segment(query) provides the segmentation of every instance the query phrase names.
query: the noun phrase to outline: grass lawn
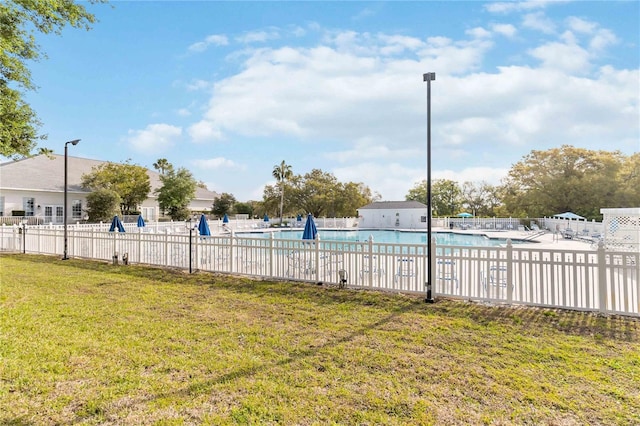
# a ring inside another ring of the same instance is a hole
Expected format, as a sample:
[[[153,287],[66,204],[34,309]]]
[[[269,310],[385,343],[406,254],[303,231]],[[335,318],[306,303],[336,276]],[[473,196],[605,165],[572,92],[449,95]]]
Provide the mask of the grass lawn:
[[[41,256],[5,255],[0,256],[0,376],[0,424],[18,425],[63,424],[193,424],[380,425],[461,424],[599,424],[640,425],[640,320],[567,311],[490,306],[447,300],[428,305],[419,297],[337,289],[313,285],[264,281],[200,273],[190,275],[184,272]]]

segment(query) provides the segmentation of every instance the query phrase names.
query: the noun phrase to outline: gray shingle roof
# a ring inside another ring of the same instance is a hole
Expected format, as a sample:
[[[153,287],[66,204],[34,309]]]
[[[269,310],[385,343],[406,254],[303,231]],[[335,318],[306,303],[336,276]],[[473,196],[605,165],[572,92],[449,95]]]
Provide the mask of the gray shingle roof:
[[[358,210],[369,209],[386,209],[384,210],[393,209],[426,209],[427,205],[424,204],[417,201],[377,201],[359,208]]]
[[[16,161],[11,161],[0,164],[0,188],[6,189],[39,191],[64,192],[64,155],[53,154],[49,157],[45,155],[40,155]],[[67,172],[69,192],[88,192],[81,187],[81,178],[83,174],[90,173],[93,167],[106,163],[102,161],[69,156]],[[161,186],[159,173],[146,169],[150,179],[151,191],[148,197],[155,197],[153,191]],[[213,200],[218,197],[217,193],[197,186],[196,193],[196,199]]]

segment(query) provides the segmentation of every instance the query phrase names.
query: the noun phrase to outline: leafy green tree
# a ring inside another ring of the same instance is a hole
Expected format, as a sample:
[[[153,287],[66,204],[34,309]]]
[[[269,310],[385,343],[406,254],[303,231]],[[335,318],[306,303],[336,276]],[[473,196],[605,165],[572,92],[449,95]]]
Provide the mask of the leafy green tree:
[[[431,194],[432,196],[432,208],[436,216],[451,216],[455,214],[460,204],[461,190],[457,182],[446,179],[437,179],[432,182]],[[421,180],[411,188],[405,198],[408,201],[412,200],[421,202],[427,205],[427,180]]]
[[[91,24],[95,22],[95,17],[86,11],[85,7],[71,0],[59,1],[6,0],[0,2],[0,154],[9,157],[29,156],[39,140],[46,139],[46,136],[37,134],[41,124],[33,110],[23,99],[22,90],[35,90],[36,86],[32,81],[30,72],[27,66],[27,61],[37,61],[44,56],[36,42],[36,33],[48,34],[54,33],[59,35],[66,26],[89,29]],[[90,3],[102,2],[95,0]]]
[[[176,170],[171,167],[164,172],[166,173],[160,175],[162,186],[155,191],[156,192],[159,205],[162,210],[168,212],[169,216],[174,220],[184,220],[188,218],[190,214],[188,207],[190,202],[194,199],[196,191],[197,183],[190,172],[184,168],[180,168]]]
[[[278,208],[281,191],[279,189],[276,185],[266,185],[263,190],[263,200],[259,204],[258,208],[253,210],[255,215],[262,216],[266,213],[270,216],[278,212]],[[292,191],[293,186],[289,183],[287,193],[288,202],[286,206],[293,206],[294,195]]]
[[[499,188],[483,181],[478,183],[474,182],[464,182],[461,191],[462,206],[476,216],[495,216],[495,208],[500,205],[500,201],[496,195],[500,193]]]
[[[336,217],[353,217],[357,216],[357,209],[372,202],[373,198],[370,188],[362,183],[349,182],[340,185],[336,194],[333,207],[334,215]]]
[[[141,166],[130,164],[127,162],[122,164],[114,163],[105,163],[92,168],[91,172],[82,176],[82,187],[89,190],[94,191],[102,189],[108,189],[117,193],[121,199],[121,214],[126,215],[137,210],[137,206],[147,199],[151,189],[149,177],[145,168]]]
[[[235,213],[240,214],[246,214],[250,217],[252,217],[254,208],[252,204],[253,203],[247,202],[245,203],[236,203],[234,207]]]
[[[599,209],[605,207],[620,207],[619,180],[624,157],[620,152],[594,151],[565,145],[559,148],[542,151],[534,150],[511,168],[502,188],[503,200],[507,211],[531,217],[548,216],[566,211],[570,211],[591,219],[600,218]]]
[[[293,175],[284,183],[285,193],[284,199],[286,208],[283,214],[291,215],[312,213],[316,217],[328,216],[345,217],[352,217],[356,215],[357,209],[371,202],[375,198],[368,187],[364,184],[351,182],[343,183],[339,182],[333,174],[325,172],[319,169],[315,169],[304,175]],[[254,208],[253,212],[258,215],[269,214],[278,208],[278,201],[282,193],[277,186],[266,185],[263,192],[263,200]]]
[[[110,221],[114,215],[120,213],[120,206],[122,201],[118,193],[112,190],[103,188],[92,192],[87,195],[87,213],[91,222]]]
[[[616,179],[618,183],[617,188],[618,207],[629,207],[640,206],[640,151],[623,160]]]
[[[222,217],[226,214],[232,213],[236,204],[237,200],[232,194],[228,193],[222,193],[219,197],[215,199],[212,210],[212,213],[216,214],[217,216]]]
[[[294,182],[294,186],[292,190],[295,200],[295,205],[305,213],[310,213],[315,217],[319,217],[326,216],[329,212],[334,195],[338,193],[338,182],[334,175],[323,171],[319,169],[313,169],[313,170]]]
[[[284,196],[285,182],[293,176],[293,174],[291,166],[286,164],[284,160],[280,164],[275,166],[272,173],[273,176],[277,181],[280,188],[280,220],[282,223],[284,200]]]

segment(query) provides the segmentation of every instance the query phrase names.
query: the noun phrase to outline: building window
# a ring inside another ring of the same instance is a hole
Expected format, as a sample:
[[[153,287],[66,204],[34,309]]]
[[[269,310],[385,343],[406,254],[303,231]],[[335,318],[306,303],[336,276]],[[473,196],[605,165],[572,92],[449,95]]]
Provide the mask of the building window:
[[[34,216],[35,210],[34,208],[35,204],[35,199],[33,198],[25,198],[27,197],[23,198],[23,209],[25,212],[25,216]]]
[[[75,219],[81,219],[82,217],[82,201],[80,200],[73,200],[72,203],[72,218]]]
[[[4,210],[5,199],[4,196],[0,196],[0,217],[5,215]]]
[[[427,221],[427,217],[425,216],[421,216],[420,220],[421,220],[422,223],[426,223]]]

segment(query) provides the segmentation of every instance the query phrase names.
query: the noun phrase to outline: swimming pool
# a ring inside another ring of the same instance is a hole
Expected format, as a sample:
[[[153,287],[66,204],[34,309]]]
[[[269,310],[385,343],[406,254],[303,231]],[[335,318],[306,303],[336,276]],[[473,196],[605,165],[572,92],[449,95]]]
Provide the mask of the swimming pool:
[[[366,242],[372,236],[374,242],[381,243],[414,244],[427,244],[427,232],[387,230],[318,230],[320,241],[361,242]],[[506,238],[489,238],[484,235],[472,234],[464,234],[449,232],[433,232],[432,234],[436,239],[436,244],[440,245],[461,246],[475,246],[482,247],[501,246],[506,244]],[[236,236],[241,237],[251,237],[262,236],[268,239],[272,233],[276,239],[289,239],[293,240],[302,238],[302,230],[280,230],[278,231],[261,233],[257,232],[237,233]],[[526,241],[516,240],[511,239],[513,244],[521,243]]]

